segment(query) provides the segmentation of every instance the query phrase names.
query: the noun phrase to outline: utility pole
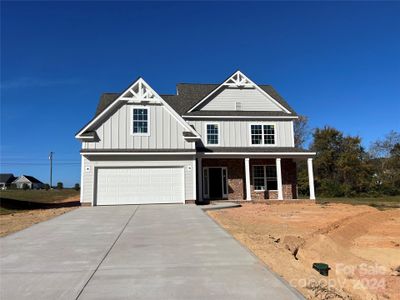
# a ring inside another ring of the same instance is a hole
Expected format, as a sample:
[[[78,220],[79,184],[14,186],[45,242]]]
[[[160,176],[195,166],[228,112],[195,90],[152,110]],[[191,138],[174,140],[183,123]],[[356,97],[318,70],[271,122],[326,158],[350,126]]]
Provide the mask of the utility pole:
[[[49,156],[50,164],[50,189],[54,188],[53,187],[52,184],[52,172],[53,156],[54,152],[50,152]]]

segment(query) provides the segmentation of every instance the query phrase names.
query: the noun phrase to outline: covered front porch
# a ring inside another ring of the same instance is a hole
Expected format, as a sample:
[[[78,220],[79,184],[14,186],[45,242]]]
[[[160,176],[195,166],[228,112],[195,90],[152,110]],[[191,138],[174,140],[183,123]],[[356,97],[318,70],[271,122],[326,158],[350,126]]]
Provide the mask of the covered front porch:
[[[310,199],[315,199],[313,171],[313,160],[314,152],[304,152],[275,154],[269,153],[250,153],[199,153],[197,159],[197,201],[202,202],[210,200],[219,200],[223,199],[236,201],[247,200],[247,201],[268,199],[273,200],[287,200],[298,199],[297,186],[297,163],[301,160],[307,160],[309,183],[309,189]]]

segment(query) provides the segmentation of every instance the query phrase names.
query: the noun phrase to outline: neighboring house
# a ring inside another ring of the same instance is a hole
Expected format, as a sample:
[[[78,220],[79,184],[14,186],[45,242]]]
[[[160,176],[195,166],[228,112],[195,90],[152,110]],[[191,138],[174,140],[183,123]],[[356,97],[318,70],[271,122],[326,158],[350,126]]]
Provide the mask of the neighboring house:
[[[181,203],[211,199],[249,200],[256,199],[297,199],[296,162],[307,159],[310,183],[310,198],[315,200],[312,167],[312,158],[316,153],[294,147],[293,123],[298,117],[296,113],[280,95],[269,85],[257,85],[238,70],[221,84],[177,84],[177,95],[159,95],[141,77],[121,93],[108,93],[101,96],[95,116],[75,135],[82,143],[81,202],[96,205],[159,203]]]
[[[14,184],[15,184],[18,189],[22,189],[24,186],[25,183],[29,188],[30,189],[38,189],[43,188],[44,184],[39,180],[32,176],[25,175],[21,175],[21,176],[14,180],[13,183]]]
[[[3,190],[9,187],[11,184],[16,178],[13,174],[9,173],[3,173],[1,174],[0,175],[0,189]]]

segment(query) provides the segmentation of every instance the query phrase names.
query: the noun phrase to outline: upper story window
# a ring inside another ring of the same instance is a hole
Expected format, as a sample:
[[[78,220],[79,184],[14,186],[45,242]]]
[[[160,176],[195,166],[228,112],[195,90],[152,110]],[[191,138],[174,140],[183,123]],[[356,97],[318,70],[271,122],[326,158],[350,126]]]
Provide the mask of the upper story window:
[[[250,127],[251,144],[254,145],[275,145],[275,125],[273,124],[251,124]]]
[[[133,135],[149,135],[149,109],[146,107],[133,107],[133,114],[132,112],[133,118],[133,126],[132,131]]]
[[[207,145],[219,145],[219,124],[217,123],[206,123],[206,139]]]

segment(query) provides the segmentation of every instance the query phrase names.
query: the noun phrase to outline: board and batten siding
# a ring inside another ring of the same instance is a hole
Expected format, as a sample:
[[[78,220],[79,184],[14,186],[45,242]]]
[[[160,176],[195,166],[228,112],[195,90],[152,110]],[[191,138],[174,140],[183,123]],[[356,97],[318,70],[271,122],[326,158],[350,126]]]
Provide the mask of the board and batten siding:
[[[95,174],[95,169],[101,167],[111,167],[115,168],[120,167],[126,168],[127,167],[182,167],[184,171],[185,200],[194,200],[195,198],[194,192],[195,184],[194,179],[195,177],[193,172],[196,172],[195,167],[195,160],[194,156],[187,156],[183,157],[175,156],[170,156],[167,158],[159,156],[137,156],[129,158],[118,156],[109,156],[105,157],[83,157],[82,178],[82,186],[81,203],[89,203],[93,204],[96,177]]]
[[[259,146],[250,144],[250,124],[261,123],[271,123],[276,125],[275,132],[276,144],[273,146],[282,147],[293,147],[293,141],[292,120],[284,121],[262,121],[240,120],[206,120],[192,121],[192,120],[188,123],[194,126],[196,131],[201,135],[204,145],[206,145],[205,123],[218,123],[220,128],[219,138],[220,136],[219,147],[255,147]]]
[[[166,109],[163,105],[146,105],[149,109],[149,122],[150,136],[135,136],[131,134],[133,121],[132,116],[132,105],[126,103],[117,110],[95,130],[99,138],[98,142],[82,142],[83,149],[194,149],[194,143],[185,141],[182,133],[186,130]]]
[[[282,111],[282,109],[258,90],[254,88],[245,88],[241,89],[235,88],[226,88],[206,104],[199,110],[212,111],[228,111],[237,110],[235,102],[239,102],[241,107],[238,110],[245,111]]]

